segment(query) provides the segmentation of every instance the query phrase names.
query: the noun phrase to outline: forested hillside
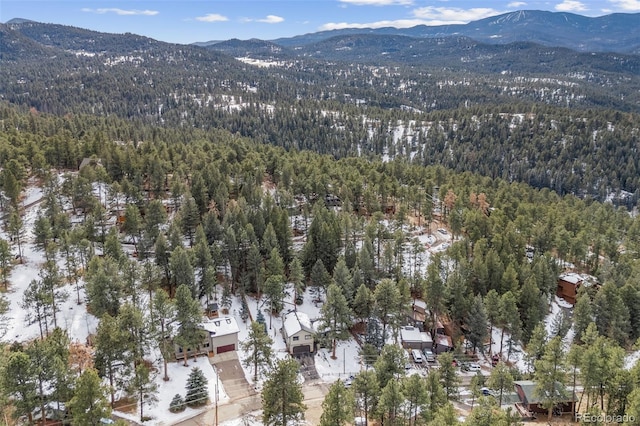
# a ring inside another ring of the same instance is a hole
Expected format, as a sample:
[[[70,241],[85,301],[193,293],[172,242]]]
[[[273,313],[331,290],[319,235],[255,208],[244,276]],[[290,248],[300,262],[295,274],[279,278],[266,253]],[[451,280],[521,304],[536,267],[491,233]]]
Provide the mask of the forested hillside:
[[[253,412],[261,404],[262,425],[304,416],[303,383],[330,383],[318,422],[323,426],[351,423],[357,413],[380,424],[469,425],[516,424],[534,412],[497,410],[514,392],[514,380],[535,380],[539,416],[605,413],[640,417],[640,367],[636,343],[640,337],[640,175],[640,80],[637,55],[583,54],[526,43],[488,46],[460,37],[420,41],[398,36],[358,35],[330,39],[295,50],[256,40],[203,47],[167,44],[131,34],[111,35],[63,26],[27,22],[0,26],[0,406],[3,420],[12,426],[53,420],[77,425],[98,424],[112,415],[156,426],[189,415],[202,424],[224,386],[226,402]],[[206,315],[236,321],[235,341],[221,346],[235,354],[239,378],[227,382],[211,363],[217,360]],[[415,331],[436,353],[410,352],[402,332]],[[571,302],[561,300],[564,273],[581,278]],[[293,362],[295,336],[302,340],[306,361]],[[301,335],[288,335],[286,316],[293,313]],[[206,361],[189,373],[182,367],[202,353]]]
[[[109,115],[142,120],[162,127],[193,126],[204,129],[221,128],[259,141],[291,149],[309,149],[341,158],[354,155],[404,159],[415,164],[438,165],[548,188],[557,192],[615,200],[631,208],[638,198],[638,116],[640,79],[637,56],[579,53],[524,43],[499,46],[483,45],[464,38],[418,39],[390,36],[350,36],[332,39],[295,51],[255,42],[220,43],[219,48],[238,56],[257,55],[269,67],[245,64],[209,49],[161,43],[134,35],[104,35],[63,26],[33,23],[2,26],[3,63],[0,90],[7,101],[58,115],[73,113]]]

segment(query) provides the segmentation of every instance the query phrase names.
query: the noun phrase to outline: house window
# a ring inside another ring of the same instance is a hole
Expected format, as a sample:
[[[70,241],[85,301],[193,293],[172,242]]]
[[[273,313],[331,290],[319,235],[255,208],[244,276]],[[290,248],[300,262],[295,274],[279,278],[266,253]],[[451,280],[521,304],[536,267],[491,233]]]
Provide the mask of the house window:
[[[293,336],[293,341],[298,341],[299,340],[299,336]]]
[[[311,340],[312,336],[308,334],[306,335],[305,336],[305,340]]]

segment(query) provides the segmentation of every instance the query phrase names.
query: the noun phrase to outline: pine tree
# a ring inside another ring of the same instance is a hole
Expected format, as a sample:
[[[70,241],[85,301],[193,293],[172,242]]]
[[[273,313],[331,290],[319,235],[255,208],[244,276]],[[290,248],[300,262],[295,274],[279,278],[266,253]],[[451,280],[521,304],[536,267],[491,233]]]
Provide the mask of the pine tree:
[[[353,311],[355,315],[360,321],[360,322],[364,322],[371,317],[373,309],[373,296],[371,292],[367,286],[362,284],[358,287],[353,304]]]
[[[161,353],[163,360],[163,365],[164,375],[163,380],[169,380],[167,363],[174,355],[174,348],[171,339],[173,332],[173,327],[176,317],[175,304],[169,297],[165,290],[160,289],[155,293],[152,304],[155,314],[152,320],[152,326],[156,341]]]
[[[461,379],[458,375],[454,365],[453,364],[453,356],[450,352],[446,352],[439,355],[439,362],[441,366],[439,373],[441,381],[446,393],[447,397],[451,398],[457,395],[458,391],[458,385]]]
[[[513,388],[513,377],[509,368],[505,363],[499,362],[492,370],[487,383],[489,388],[499,392],[498,407],[502,406],[503,393],[506,391],[511,391]]]
[[[336,348],[338,340],[342,341],[348,339],[349,335],[349,328],[351,324],[351,311],[348,306],[347,301],[340,288],[334,282],[328,288],[326,301],[321,308],[320,313],[320,324],[319,329],[325,332],[328,339],[330,340],[332,349],[332,358],[336,359]]]
[[[35,371],[29,355],[20,351],[15,352],[11,352],[0,377],[2,387],[13,399],[14,413],[14,417],[27,416],[30,422],[32,421],[32,414],[38,405],[38,390]]]
[[[488,336],[487,328],[488,324],[486,312],[481,296],[477,295],[474,299],[469,312],[469,316],[467,322],[469,329],[467,336],[467,338],[472,345],[474,354],[476,353],[476,349],[480,347],[482,353],[484,353],[484,343]]]
[[[511,291],[508,291],[502,295],[500,302],[500,311],[499,322],[502,327],[500,347],[500,353],[502,354],[504,336],[505,332],[509,332],[512,341],[518,341],[520,336],[522,327],[516,299]]]
[[[377,318],[382,322],[382,332],[383,338],[386,342],[387,334],[387,325],[395,326],[399,318],[401,310],[401,295],[397,285],[391,279],[383,279],[376,287],[373,295],[374,301],[374,308]]]
[[[262,393],[263,423],[267,426],[286,426],[292,421],[299,421],[304,419],[304,414],[306,407],[303,402],[304,398],[301,385],[298,381],[297,377],[299,370],[299,365],[297,361],[293,359],[279,360],[273,370],[269,373],[264,385]]]
[[[405,400],[405,396],[402,391],[399,381],[395,380],[389,380],[386,386],[382,389],[377,408],[382,424],[390,426],[399,426],[404,424],[401,407]]]
[[[247,353],[247,355],[243,362],[246,367],[254,366],[254,382],[256,382],[258,378],[258,371],[272,364],[272,340],[267,333],[264,324],[255,321],[251,323],[248,336],[246,340],[241,343],[242,350]]]
[[[202,309],[198,301],[193,298],[191,291],[186,285],[182,284],[177,288],[175,300],[176,320],[178,327],[177,333],[174,340],[183,350],[184,365],[187,366],[188,353],[188,349],[192,347],[197,354],[197,349],[203,339],[203,330],[199,329],[199,325],[202,320]]]
[[[185,404],[190,407],[196,407],[206,405],[209,399],[208,382],[203,372],[197,367],[193,367],[188,377],[186,385],[186,394],[184,400]]]
[[[342,381],[338,380],[331,385],[322,405],[323,412],[320,419],[320,426],[345,426],[353,421],[353,412],[354,400],[352,392],[348,389],[346,389]]]
[[[331,275],[327,271],[320,257],[315,263],[312,269],[310,277],[311,282],[317,289],[320,294],[326,291],[328,287],[331,282]]]
[[[402,388],[403,393],[406,398],[406,413],[405,417],[408,421],[409,426],[416,424],[416,420],[419,413],[424,407],[428,401],[428,396],[426,388],[424,385],[424,378],[417,374],[413,374],[403,379]]]
[[[173,413],[176,413],[181,412],[185,410],[186,406],[185,402],[183,398],[180,394],[175,394],[171,402],[170,401],[169,411]]]
[[[8,278],[10,274],[11,270],[11,264],[13,257],[11,253],[10,247],[7,241],[1,238],[0,239],[0,282],[4,287],[6,291],[8,288]]]
[[[115,401],[115,382],[118,369],[118,363],[123,363],[123,358],[125,337],[116,320],[107,313],[100,320],[97,329],[95,339],[95,366],[101,376],[109,378],[109,388],[111,399],[111,406]]]
[[[561,337],[555,337],[549,341],[546,347],[542,358],[535,363],[536,368],[535,379],[537,383],[536,392],[536,397],[540,398],[543,407],[548,410],[548,420],[551,420],[554,407],[566,397],[564,385],[566,376],[565,369],[565,355]]]
[[[69,408],[72,414],[72,424],[79,426],[89,425],[96,426],[100,425],[100,419],[110,417],[111,413],[111,408],[108,400],[106,387],[102,384],[97,372],[94,368],[85,369],[76,382],[74,395],[69,404]]]
[[[384,388],[390,380],[398,379],[406,374],[405,367],[407,360],[405,351],[397,345],[386,345],[383,348],[379,356],[374,364],[374,369],[376,373],[378,383],[381,388]]]
[[[368,424],[369,414],[375,412],[380,394],[380,389],[375,371],[367,369],[368,370],[363,370],[356,375],[352,383],[352,386],[360,412],[364,414],[366,424]]]
[[[194,271],[189,254],[183,247],[178,247],[171,253],[170,260],[171,275],[175,286],[185,285],[190,289],[192,297],[195,299],[199,298],[199,291],[196,285]]]
[[[346,262],[343,256],[339,258],[339,259],[334,270],[333,275],[333,280],[336,284],[342,291],[348,303],[351,304],[353,301],[355,290],[353,286],[353,280],[350,272],[347,267]]]
[[[289,280],[293,283],[294,295],[294,301],[296,301],[296,307],[298,298],[301,297],[304,291],[304,272],[302,266],[298,257],[295,257],[292,261],[289,266]]]

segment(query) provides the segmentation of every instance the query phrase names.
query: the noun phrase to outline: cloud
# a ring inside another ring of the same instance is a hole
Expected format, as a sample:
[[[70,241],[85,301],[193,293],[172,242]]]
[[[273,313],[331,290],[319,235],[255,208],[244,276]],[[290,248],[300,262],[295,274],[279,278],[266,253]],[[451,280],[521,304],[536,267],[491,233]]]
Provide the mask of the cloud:
[[[576,0],[564,0],[563,2],[556,5],[555,8],[557,11],[568,12],[574,12],[585,11],[589,9],[581,2]]]
[[[327,23],[318,28],[322,31],[350,28],[381,28],[385,27],[408,28],[420,25],[424,25],[426,21],[419,19],[407,19],[403,20],[388,20],[366,23],[349,23],[345,22],[337,23]]]
[[[509,8],[519,8],[527,5],[527,3],[522,1],[513,1],[506,6]]]
[[[197,17],[196,16],[195,20],[203,22],[224,22],[229,20],[227,17],[220,14],[212,13],[203,16]]]
[[[430,6],[414,9],[413,11],[414,19],[385,20],[365,23],[349,23],[345,22],[335,23],[327,23],[318,28],[321,30],[331,30],[349,28],[381,28],[385,27],[408,28],[420,25],[426,25],[431,26],[457,24],[463,24],[472,21],[500,14],[502,12],[489,8],[475,8],[467,9],[457,8],[435,7]]]
[[[95,9],[87,8],[83,8],[82,11],[84,12],[100,14],[114,13],[118,15],[125,16],[139,15],[148,16],[154,16],[160,13],[154,10],[141,10],[129,9],[129,10],[117,8],[101,8]]]
[[[338,0],[342,3],[350,4],[354,5],[363,6],[396,6],[401,5],[399,6],[411,5],[414,3],[413,0]]]
[[[435,22],[454,23],[464,23],[500,14],[501,12],[491,8],[474,8],[466,9],[451,7],[452,8],[427,6],[427,7],[418,8],[413,11],[414,16],[419,19],[427,20]]]
[[[274,15],[267,15],[267,17],[262,19],[257,19],[256,21],[258,22],[271,24],[275,24],[280,23],[284,21],[284,18]]]
[[[640,11],[640,0],[610,0],[611,3],[622,9],[626,11]]]

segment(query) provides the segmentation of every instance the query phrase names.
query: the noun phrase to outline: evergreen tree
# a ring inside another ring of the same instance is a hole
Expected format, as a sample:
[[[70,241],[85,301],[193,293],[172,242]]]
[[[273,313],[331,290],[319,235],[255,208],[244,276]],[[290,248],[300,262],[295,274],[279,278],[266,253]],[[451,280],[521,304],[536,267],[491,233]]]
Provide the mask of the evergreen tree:
[[[516,299],[511,291],[508,291],[502,295],[500,302],[500,311],[499,322],[502,327],[500,347],[500,353],[502,354],[504,336],[505,332],[509,332],[511,341],[518,341],[520,336],[522,327],[520,318],[520,314],[518,310]]]
[[[32,423],[32,413],[39,405],[38,388],[34,367],[29,356],[25,353],[20,351],[11,352],[0,377],[2,387],[13,400],[13,405],[15,409],[13,413],[15,418],[26,416]]]
[[[324,293],[327,289],[332,280],[330,275],[324,265],[321,259],[318,259],[315,263],[312,269],[310,278],[311,282],[317,289],[320,294]]]
[[[299,421],[303,419],[306,407],[303,402],[304,398],[300,384],[297,379],[299,369],[299,365],[297,361],[293,359],[287,359],[278,361],[274,369],[269,373],[264,385],[262,393],[263,423],[267,426],[286,426],[292,421]]]
[[[189,254],[183,247],[178,247],[171,253],[170,260],[171,276],[176,288],[181,285],[185,285],[190,289],[192,297],[195,299],[199,299],[199,291],[195,281],[195,275]]]
[[[83,371],[76,382],[74,395],[69,403],[69,407],[72,417],[72,425],[82,426],[86,425],[99,426],[101,418],[109,418],[111,414],[111,408],[108,400],[106,387],[102,384],[100,379],[96,370],[90,368]]]
[[[183,398],[180,394],[176,394],[173,398],[170,403],[169,410],[170,412],[175,413],[181,412],[185,410],[186,406],[185,402]]]
[[[397,285],[391,279],[383,279],[376,287],[373,295],[374,301],[374,308],[377,318],[382,322],[382,330],[383,340],[386,341],[387,335],[386,330],[388,324],[395,325],[399,318],[401,307],[400,300],[401,296]]]
[[[1,238],[0,239],[0,281],[6,291],[8,288],[8,279],[9,275],[10,275],[13,257],[11,253],[10,247],[7,241]]]
[[[184,365],[187,366],[188,353],[188,349],[193,349],[196,353],[199,346],[203,339],[203,331],[199,326],[202,320],[202,309],[198,301],[193,298],[191,291],[186,285],[182,284],[177,288],[175,297],[176,323],[178,326],[177,333],[174,340],[183,350]]]
[[[348,339],[349,335],[349,328],[351,324],[351,311],[348,306],[347,301],[340,288],[333,282],[329,287],[327,293],[327,298],[320,311],[320,324],[319,329],[324,332],[331,343],[332,351],[332,358],[336,359],[336,346],[338,340],[342,341]]]
[[[298,298],[301,297],[304,291],[304,273],[299,258],[295,257],[292,261],[289,266],[289,281],[293,283],[294,295],[294,301],[296,301],[296,307]]]
[[[536,392],[536,397],[540,398],[543,407],[548,410],[548,420],[551,420],[554,407],[567,396],[564,389],[565,381],[565,355],[561,337],[555,337],[549,341],[545,348],[542,358],[535,363],[536,370],[534,378],[537,383]]]
[[[513,389],[513,377],[509,368],[504,362],[499,362],[492,370],[487,383],[490,388],[498,392],[499,392],[498,407],[502,406],[503,393],[506,391],[508,392]]]
[[[375,371],[366,369],[359,372],[354,378],[352,385],[358,408],[362,414],[364,414],[365,421],[368,425],[369,414],[375,412],[380,394],[380,389]]]
[[[120,309],[120,305],[124,286],[118,266],[112,258],[108,257],[102,258],[94,257],[89,263],[86,279],[86,288],[88,303],[91,312],[99,318],[106,314],[116,317]]]
[[[487,327],[488,329],[488,322],[487,317],[482,299],[480,295],[477,295],[472,303],[467,322],[469,329],[467,336],[467,340],[472,344],[474,355],[478,346],[481,350],[484,354],[484,343],[488,336]]]
[[[354,400],[352,392],[344,387],[343,381],[338,380],[330,386],[329,391],[324,400],[322,406],[323,411],[320,420],[320,426],[345,426],[352,423],[353,415]]]
[[[167,365],[168,360],[172,359],[174,355],[174,349],[171,341],[171,337],[173,333],[173,326],[175,319],[176,312],[174,303],[162,288],[155,293],[152,303],[154,310],[154,317],[152,320],[152,325],[154,336],[161,353],[163,359],[164,379],[165,381],[169,380]]]
[[[373,308],[373,296],[371,292],[367,286],[362,284],[358,287],[355,298],[353,302],[353,311],[356,317],[360,322],[364,322],[372,316]]]
[[[389,380],[386,386],[382,389],[378,403],[377,408],[382,424],[390,426],[399,426],[404,424],[404,420],[401,407],[405,400],[405,396],[402,391],[399,381],[395,380]]]
[[[460,378],[457,373],[455,366],[453,364],[453,356],[450,352],[446,352],[439,355],[439,362],[441,366],[439,374],[443,388],[444,387],[447,397],[451,398],[458,395],[458,385],[460,382]]]
[[[247,355],[243,362],[246,367],[253,367],[254,371],[254,382],[258,381],[258,372],[266,367],[271,365],[273,353],[272,352],[272,340],[267,333],[265,327],[264,323],[259,323],[255,321],[251,323],[248,336],[241,344],[243,351],[247,353]]]
[[[353,302],[355,290],[353,286],[353,280],[350,272],[346,264],[344,257],[340,257],[337,263],[333,273],[333,280],[336,284],[342,291],[348,303],[350,304]]]
[[[426,387],[424,385],[424,379],[419,375],[413,374],[403,379],[402,388],[403,393],[406,398],[406,413],[404,417],[408,420],[409,426],[416,424],[419,412],[424,408],[428,401],[428,396]]]
[[[185,404],[190,407],[196,407],[206,405],[209,399],[208,382],[203,372],[197,367],[193,367],[188,377],[186,385],[186,394],[184,400]]]
[[[95,366],[99,373],[103,377],[107,377],[109,381],[109,390],[111,398],[111,406],[115,403],[116,380],[116,376],[118,369],[118,364],[123,363],[123,354],[125,350],[124,344],[125,340],[124,332],[120,328],[116,320],[107,313],[100,320],[97,329],[95,339]]]
[[[609,282],[602,286],[594,298],[593,307],[595,322],[598,328],[599,333],[612,339],[622,345],[627,341],[629,335],[630,323],[629,311],[621,297],[620,292],[615,283]]]
[[[386,345],[383,348],[379,356],[374,364],[374,368],[380,388],[384,388],[390,380],[397,379],[405,375],[405,367],[407,360],[405,351],[397,345]]]

